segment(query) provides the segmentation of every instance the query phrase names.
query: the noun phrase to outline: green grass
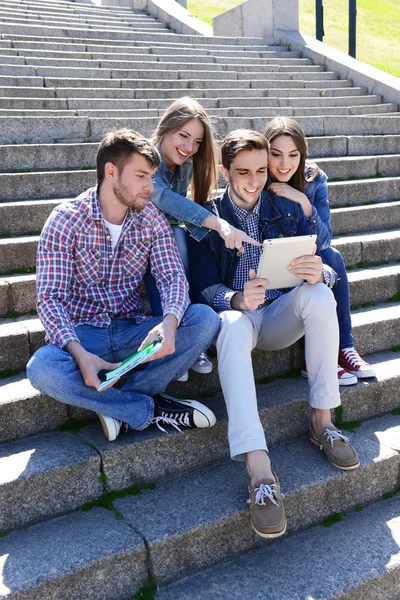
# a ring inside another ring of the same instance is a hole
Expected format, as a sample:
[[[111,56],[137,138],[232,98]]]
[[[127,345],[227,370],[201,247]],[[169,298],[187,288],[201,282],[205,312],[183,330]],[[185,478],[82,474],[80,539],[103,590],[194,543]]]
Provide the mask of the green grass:
[[[393,492],[388,492],[382,495],[382,499],[385,500],[386,500],[390,499],[394,497],[400,493],[400,488],[399,488]]]
[[[335,524],[340,522],[344,520],[347,516],[345,512],[337,512],[333,513],[327,517],[322,521],[322,525],[326,527],[331,527]]]
[[[18,370],[16,370],[8,369],[1,372],[0,373],[0,379],[5,379],[11,377],[20,373],[22,371]]]
[[[394,410],[393,408],[392,414],[395,415],[400,415],[400,408],[395,408]]]
[[[390,73],[395,76],[400,76],[400,0],[359,0],[357,4],[357,28],[356,57],[360,60]],[[324,43],[347,53],[348,49],[348,0],[324,0]],[[188,0],[188,10],[207,23],[211,25],[213,17],[242,3],[240,0]],[[315,37],[315,0],[299,0],[299,27],[301,32]]]
[[[82,505],[81,510],[85,512],[89,511],[95,507],[102,507],[108,510],[114,510],[113,502],[118,499],[136,495],[140,494],[144,490],[152,490],[156,488],[156,486],[153,482],[141,485],[131,486],[122,490],[108,492],[104,494],[95,500],[86,503]]]
[[[143,584],[138,591],[132,600],[155,600],[157,596],[157,592],[158,588],[155,578],[153,576],[149,576],[147,580]]]
[[[79,433],[82,428],[97,421],[97,417],[87,417],[87,418],[79,420],[78,419],[68,418],[65,422],[58,426],[58,431],[63,432],[67,432],[75,434]]]

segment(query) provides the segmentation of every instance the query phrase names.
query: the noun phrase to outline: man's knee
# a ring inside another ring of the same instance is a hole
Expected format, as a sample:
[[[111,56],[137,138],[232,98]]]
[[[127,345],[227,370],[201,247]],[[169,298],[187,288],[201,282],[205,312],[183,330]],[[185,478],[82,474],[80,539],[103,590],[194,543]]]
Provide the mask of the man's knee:
[[[182,324],[185,325],[190,320],[196,325],[197,325],[207,332],[216,335],[220,326],[220,321],[218,315],[210,306],[203,304],[191,304],[186,311]]]
[[[230,311],[224,311],[219,314],[220,322],[221,320],[220,336],[235,338],[242,339],[246,336],[246,334],[252,335],[253,327],[251,322],[247,315],[240,311],[232,310]]]
[[[51,345],[45,345],[36,351],[29,361],[26,368],[28,378],[33,387],[42,391],[48,379],[54,377],[54,368],[62,354],[66,354],[65,358],[72,360],[72,358],[68,353],[62,353],[61,349]],[[61,372],[59,372],[58,377],[61,376]]]
[[[301,298],[302,306],[304,308],[310,309],[315,316],[319,315],[322,317],[326,317],[331,314],[336,317],[336,302],[332,290],[328,288],[328,286],[323,283],[318,283],[313,285],[307,284],[300,286],[299,290],[299,294]]]

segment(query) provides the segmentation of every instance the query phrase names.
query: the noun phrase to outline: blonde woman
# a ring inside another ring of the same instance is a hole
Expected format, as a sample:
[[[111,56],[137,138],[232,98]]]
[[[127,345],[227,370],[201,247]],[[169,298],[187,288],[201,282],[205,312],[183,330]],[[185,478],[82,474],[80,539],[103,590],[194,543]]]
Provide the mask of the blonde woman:
[[[228,248],[244,251],[243,242],[260,246],[258,242],[216,215],[212,214],[202,206],[208,201],[211,191],[217,186],[217,164],[215,144],[210,120],[204,108],[192,97],[182,97],[174,102],[167,108],[154,133],[153,140],[161,155],[161,164],[153,179],[154,189],[150,199],[161,211],[165,213],[173,228],[183,265],[188,276],[188,261],[186,239],[186,229],[195,240],[200,241],[212,230],[218,232]],[[148,272],[145,282],[150,303],[154,315],[162,313],[159,295],[153,279]],[[200,373],[209,373],[213,366],[204,352],[191,368]],[[191,199],[185,198],[190,187]]]

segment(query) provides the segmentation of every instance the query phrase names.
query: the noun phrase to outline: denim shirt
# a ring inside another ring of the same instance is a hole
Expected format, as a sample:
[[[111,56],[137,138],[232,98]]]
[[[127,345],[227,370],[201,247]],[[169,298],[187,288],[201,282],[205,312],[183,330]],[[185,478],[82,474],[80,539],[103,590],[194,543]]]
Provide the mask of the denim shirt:
[[[314,180],[309,182],[305,181],[304,192],[313,207],[313,213],[307,220],[309,224],[311,232],[317,234],[317,245],[320,250],[324,250],[330,246],[332,237],[332,233],[330,221],[330,211],[328,198],[327,175],[320,168]],[[312,166],[306,164],[305,173],[305,178],[309,177],[313,170]]]
[[[198,244],[187,235],[190,267],[190,287],[193,301],[205,303],[213,307],[214,298],[222,292],[230,292],[235,275],[240,254],[236,249],[226,248],[224,241],[214,230]],[[306,235],[310,234],[310,229],[301,207],[298,203],[282,198],[269,191],[263,191],[261,197],[259,228],[261,241],[271,238]],[[209,211],[224,219],[234,226],[240,228],[228,198],[227,189],[223,194],[214,200],[208,202],[204,205]]]
[[[177,166],[175,174],[169,170],[159,149],[161,157],[161,163],[153,178],[154,190],[150,196],[150,201],[160,210],[165,214],[170,222],[178,221],[179,222],[183,221],[186,227],[194,238],[199,241],[205,237],[210,230],[201,226],[210,213],[205,208],[186,198],[187,191],[192,177],[192,162],[189,158],[181,165]]]

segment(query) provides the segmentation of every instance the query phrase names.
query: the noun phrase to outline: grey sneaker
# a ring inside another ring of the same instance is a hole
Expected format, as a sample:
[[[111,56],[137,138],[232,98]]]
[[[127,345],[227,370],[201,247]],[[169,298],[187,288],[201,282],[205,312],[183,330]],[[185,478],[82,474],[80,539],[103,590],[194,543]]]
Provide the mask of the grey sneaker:
[[[250,497],[248,501],[250,505],[250,511],[251,523],[254,530],[258,535],[264,538],[274,538],[282,536],[286,531],[287,526],[285,513],[280,493],[280,488],[278,480],[274,472],[275,482],[271,479],[264,479],[257,482],[253,488],[249,482],[249,489]]]
[[[202,352],[199,356],[196,361],[192,366],[191,369],[196,372],[202,374],[207,374],[212,372],[213,366],[206,352]]]

